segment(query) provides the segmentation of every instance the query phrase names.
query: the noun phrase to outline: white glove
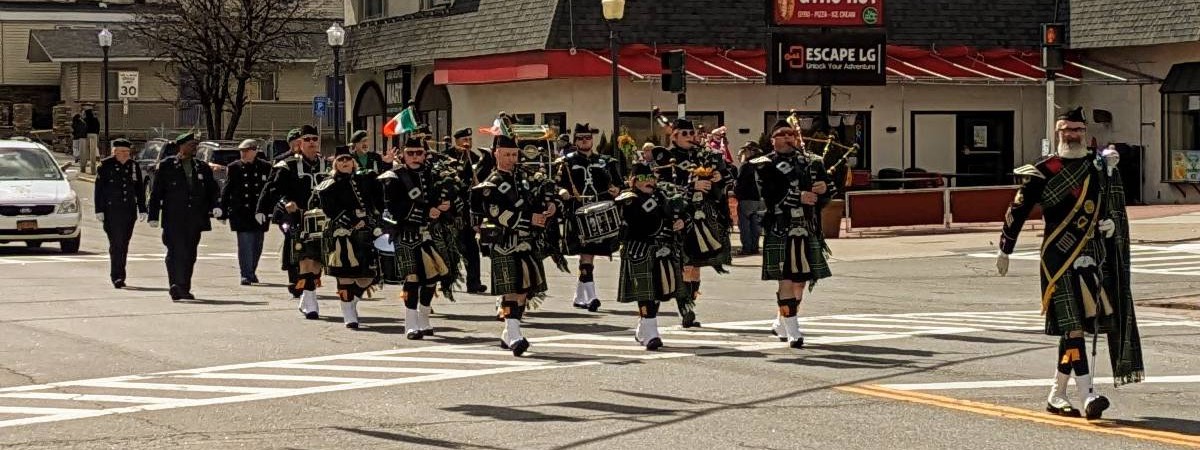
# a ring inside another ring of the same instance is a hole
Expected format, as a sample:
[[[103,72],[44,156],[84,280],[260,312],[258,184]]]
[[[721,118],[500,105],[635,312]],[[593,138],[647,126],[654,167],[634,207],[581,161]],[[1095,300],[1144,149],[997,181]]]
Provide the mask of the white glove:
[[[148,220],[148,225],[152,228],[158,228],[159,224],[160,223],[156,220],[150,220],[149,222]]]
[[[1112,238],[1115,233],[1115,222],[1110,219],[1105,219],[1100,221],[1098,225],[1098,230],[1102,232],[1105,238]]]
[[[255,216],[255,220],[260,224],[264,224],[266,222],[266,218],[265,214],[261,213],[257,213]]]
[[[997,257],[996,267],[1000,276],[1006,276],[1008,272],[1010,259],[1009,255],[1000,250]]]
[[[223,214],[223,212],[221,208],[215,208],[212,210],[212,214],[214,218],[221,218]]]
[[[138,220],[144,222],[148,220],[148,214],[146,213],[139,213],[138,218]]]
[[[98,221],[102,223],[104,222],[105,214],[103,213],[96,213],[95,217],[96,217]]]

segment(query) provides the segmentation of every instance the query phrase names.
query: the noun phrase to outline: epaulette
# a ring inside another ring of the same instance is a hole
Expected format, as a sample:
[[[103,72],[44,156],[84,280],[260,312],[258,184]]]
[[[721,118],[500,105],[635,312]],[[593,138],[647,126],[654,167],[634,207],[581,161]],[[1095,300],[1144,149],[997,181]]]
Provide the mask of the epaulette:
[[[388,170],[379,175],[376,179],[397,179],[397,176],[395,172],[391,170]]]
[[[489,181],[484,181],[472,187],[471,189],[484,189],[495,188],[496,186],[495,184]]]
[[[336,181],[332,178],[327,178],[317,185],[316,188],[318,190],[324,190],[330,187]]]
[[[624,202],[629,201],[633,199],[637,196],[634,192],[630,191],[624,191],[619,194],[615,199],[615,201],[620,202]]]
[[[771,162],[771,158],[765,155],[753,159],[749,161],[752,164],[761,166],[767,164]]]
[[[277,168],[281,168],[279,169],[287,168],[287,163],[289,159],[290,158],[286,158],[282,160],[281,160],[272,167]]]

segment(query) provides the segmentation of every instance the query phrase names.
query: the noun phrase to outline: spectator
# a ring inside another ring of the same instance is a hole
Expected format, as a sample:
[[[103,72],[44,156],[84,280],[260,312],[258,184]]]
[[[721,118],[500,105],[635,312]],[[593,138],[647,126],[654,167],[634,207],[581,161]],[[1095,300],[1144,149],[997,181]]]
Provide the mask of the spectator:
[[[652,143],[648,142],[644,143],[641,149],[640,160],[639,162],[650,164],[653,168],[653,158],[652,151],[655,146],[656,145]]]
[[[87,125],[83,118],[79,113],[73,115],[71,127],[72,131],[72,154],[76,163],[80,162],[81,153],[87,145]]]
[[[100,122],[91,108],[85,110],[84,115],[84,119],[86,126],[86,133],[87,145],[84,158],[81,167],[81,171],[89,173],[95,173],[96,163],[96,158],[99,154],[98,142],[100,130]],[[88,167],[92,167],[91,172],[88,172]]]
[[[761,221],[765,211],[765,207],[759,189],[756,171],[744,164],[763,154],[757,143],[751,141],[742,146],[739,154],[743,169],[738,172],[734,192],[737,202],[738,227],[742,249],[738,255],[743,256],[760,254],[759,243],[762,231]]]
[[[706,145],[709,150],[722,155],[723,158],[727,164],[733,164],[733,156],[729,148],[728,141],[726,137],[727,128],[724,125],[712,131],[708,138]]]

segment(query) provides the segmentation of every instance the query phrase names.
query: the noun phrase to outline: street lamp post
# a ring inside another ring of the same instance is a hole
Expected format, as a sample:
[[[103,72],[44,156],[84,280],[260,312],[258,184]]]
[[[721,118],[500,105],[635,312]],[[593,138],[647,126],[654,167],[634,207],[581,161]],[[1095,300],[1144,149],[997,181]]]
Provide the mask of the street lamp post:
[[[615,24],[623,18],[625,6],[625,0],[601,0],[601,4],[604,18],[607,22],[610,30],[609,40],[610,44],[611,75],[612,87],[612,110],[613,150],[612,155],[618,155],[617,146],[617,139],[619,132],[619,110],[620,106],[619,95],[619,48]]]
[[[330,28],[326,30],[327,35],[328,45],[333,49],[333,71],[334,85],[332,103],[333,101],[333,115],[335,142],[340,145],[342,141],[340,137],[341,118],[339,113],[342,87],[340,71],[340,50],[345,42],[345,31],[336,21]]]
[[[103,28],[98,35],[98,42],[103,54],[102,71],[102,86],[103,104],[104,126],[104,143],[110,142],[109,129],[109,101],[108,82],[109,72],[108,68],[109,56],[109,50],[112,44],[113,35],[107,28]],[[95,155],[89,155],[89,157],[95,157]],[[85,163],[84,167],[88,167]]]

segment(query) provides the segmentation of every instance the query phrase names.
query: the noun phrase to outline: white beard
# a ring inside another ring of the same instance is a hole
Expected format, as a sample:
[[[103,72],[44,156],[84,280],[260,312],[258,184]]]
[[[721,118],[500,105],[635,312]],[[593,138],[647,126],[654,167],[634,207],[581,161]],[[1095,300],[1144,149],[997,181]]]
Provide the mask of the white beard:
[[[1057,148],[1057,153],[1060,157],[1067,158],[1081,158],[1087,156],[1087,147],[1081,142],[1070,143],[1072,142],[1059,141]]]

